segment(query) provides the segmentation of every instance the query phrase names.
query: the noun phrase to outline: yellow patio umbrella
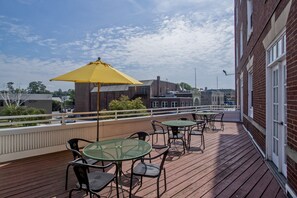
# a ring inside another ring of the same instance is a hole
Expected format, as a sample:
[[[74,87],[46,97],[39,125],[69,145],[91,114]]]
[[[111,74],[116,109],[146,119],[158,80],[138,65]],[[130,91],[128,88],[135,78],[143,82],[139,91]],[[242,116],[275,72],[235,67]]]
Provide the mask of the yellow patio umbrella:
[[[121,72],[114,68],[110,65],[101,61],[99,57],[98,60],[94,62],[90,62],[90,63],[77,69],[57,77],[49,80],[52,81],[67,81],[81,83],[98,83],[97,100],[97,142],[99,139],[99,114],[100,92],[100,88],[101,84],[132,84],[137,85],[142,84],[142,83],[135,79]]]

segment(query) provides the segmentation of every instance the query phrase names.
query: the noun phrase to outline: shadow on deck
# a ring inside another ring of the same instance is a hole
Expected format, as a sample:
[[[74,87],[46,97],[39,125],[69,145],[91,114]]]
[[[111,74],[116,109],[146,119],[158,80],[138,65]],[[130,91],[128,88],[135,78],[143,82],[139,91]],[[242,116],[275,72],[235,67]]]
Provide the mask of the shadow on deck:
[[[194,148],[180,156],[182,149],[180,144],[173,145],[165,164],[167,176],[167,190],[161,197],[254,197],[285,197],[284,192],[271,173],[263,160],[261,156],[252,143],[248,135],[243,129],[240,124],[232,123],[225,123],[225,131],[209,131],[205,133],[206,148],[203,154],[195,145],[200,145],[199,137],[195,138],[193,144]],[[0,177],[1,181],[0,190],[0,197],[68,197],[68,191],[64,191],[65,177],[65,171],[68,162],[72,160],[72,155],[67,151],[55,153],[8,162],[0,164]],[[156,197],[156,179],[144,178],[143,186],[136,192],[135,197]],[[76,178],[70,169],[68,189],[75,187]],[[111,189],[107,187],[99,194],[103,196],[108,196]],[[123,169],[129,172],[131,163],[123,162]],[[124,184],[124,197],[128,197],[129,188]],[[164,189],[163,175],[160,180],[161,193]],[[72,197],[84,197],[84,193],[77,193]],[[113,188],[110,196],[115,197],[115,189]],[[134,188],[133,193],[134,193],[138,187]]]

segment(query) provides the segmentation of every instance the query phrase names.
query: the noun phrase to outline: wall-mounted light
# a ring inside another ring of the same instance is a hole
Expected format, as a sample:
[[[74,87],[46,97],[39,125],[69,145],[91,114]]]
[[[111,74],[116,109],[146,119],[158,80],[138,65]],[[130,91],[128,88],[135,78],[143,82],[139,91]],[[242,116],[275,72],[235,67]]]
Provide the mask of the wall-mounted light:
[[[223,72],[226,76],[233,75],[235,75],[235,73],[228,74],[224,69]]]

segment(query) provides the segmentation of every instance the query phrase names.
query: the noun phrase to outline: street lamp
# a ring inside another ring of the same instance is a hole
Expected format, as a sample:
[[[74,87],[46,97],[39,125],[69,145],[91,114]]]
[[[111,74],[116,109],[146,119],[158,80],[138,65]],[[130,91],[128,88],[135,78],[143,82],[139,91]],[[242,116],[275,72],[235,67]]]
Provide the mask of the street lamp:
[[[223,72],[226,76],[233,75],[235,75],[235,73],[228,74],[224,69]]]

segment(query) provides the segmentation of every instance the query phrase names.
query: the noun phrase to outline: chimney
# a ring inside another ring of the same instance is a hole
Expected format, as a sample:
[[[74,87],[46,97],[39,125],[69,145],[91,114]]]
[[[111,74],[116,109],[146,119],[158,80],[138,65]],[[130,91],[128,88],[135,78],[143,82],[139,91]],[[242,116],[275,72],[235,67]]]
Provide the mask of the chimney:
[[[160,76],[157,76],[157,97],[161,96],[160,95]]]

